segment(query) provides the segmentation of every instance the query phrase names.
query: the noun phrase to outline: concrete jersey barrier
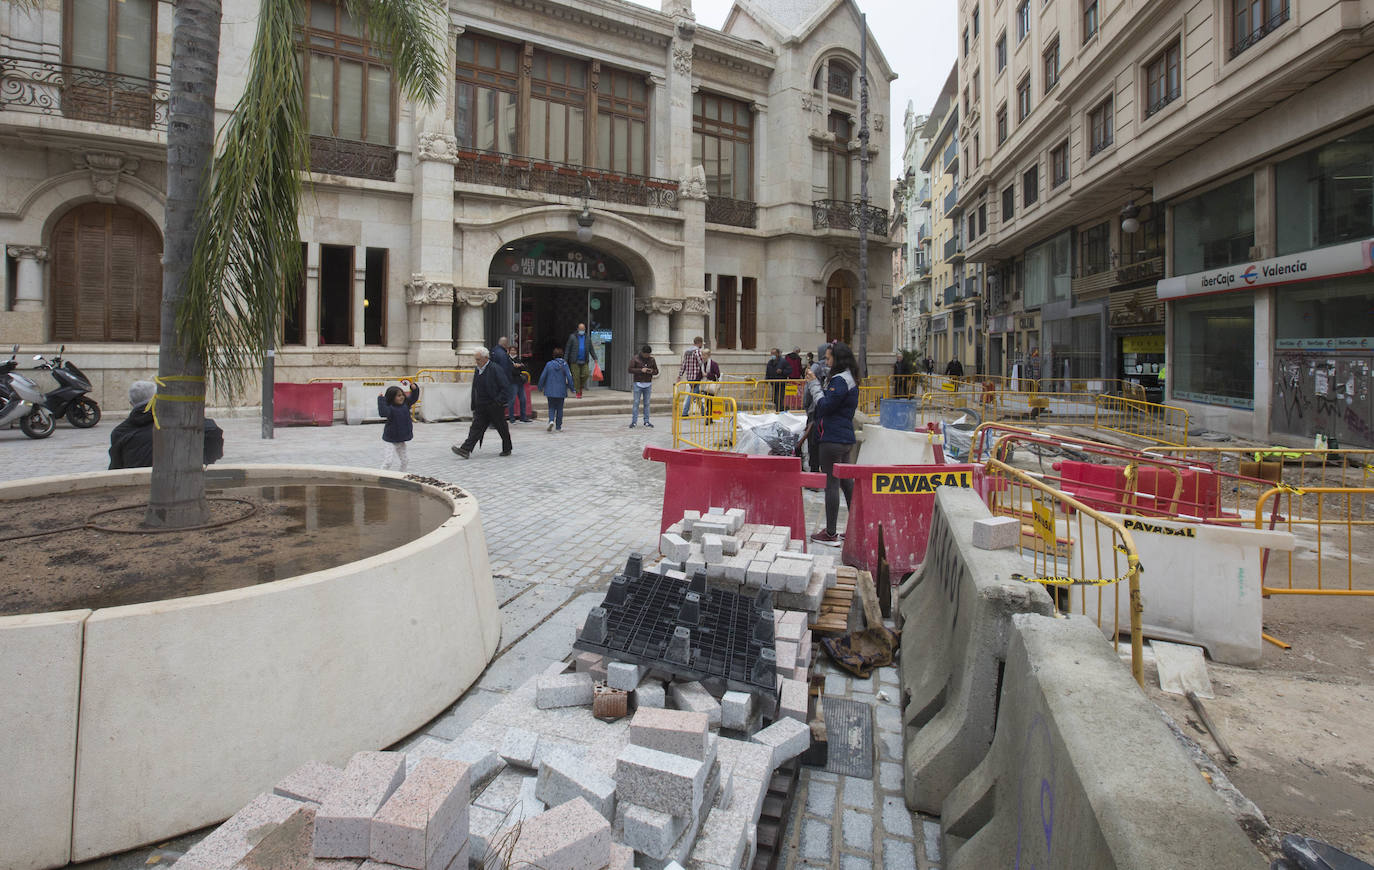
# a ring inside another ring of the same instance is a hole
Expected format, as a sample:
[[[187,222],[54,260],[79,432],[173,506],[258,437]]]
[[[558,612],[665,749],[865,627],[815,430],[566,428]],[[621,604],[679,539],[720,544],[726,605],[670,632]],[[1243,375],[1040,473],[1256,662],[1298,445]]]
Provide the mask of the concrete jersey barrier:
[[[1264,860],[1202,777],[1091,620],[1085,617],[1049,618],[1016,614],[1010,639],[994,743],[985,760],[943,803],[945,867],[951,870],[978,870],[992,866],[1052,867],[1064,870],[1259,870]]]
[[[906,638],[915,640],[901,645],[901,674],[903,697],[905,796],[909,808],[936,814],[949,791],[975,768],[992,744],[998,688],[1012,614],[1028,612],[1051,616],[1054,605],[1042,586],[1011,579],[1011,574],[1027,570],[1015,549],[983,550],[972,546],[973,522],[992,516],[973,490],[940,486],[937,495],[921,580],[900,600]]]

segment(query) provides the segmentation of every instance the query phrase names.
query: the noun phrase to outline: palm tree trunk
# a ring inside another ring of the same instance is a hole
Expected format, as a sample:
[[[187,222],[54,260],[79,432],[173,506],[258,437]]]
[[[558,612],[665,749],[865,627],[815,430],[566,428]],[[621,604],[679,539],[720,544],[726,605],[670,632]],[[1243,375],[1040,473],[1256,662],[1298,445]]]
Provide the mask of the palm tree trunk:
[[[204,380],[204,361],[199,354],[185,352],[177,336],[176,315],[184,293],[183,282],[191,261],[197,234],[198,207],[214,156],[215,108],[221,20],[221,0],[181,0],[175,6],[168,131],[167,192],[164,228],[164,270],[161,315],[157,416],[160,426],[154,433],[154,458],[146,525],[172,528],[199,525],[208,520],[203,463]]]

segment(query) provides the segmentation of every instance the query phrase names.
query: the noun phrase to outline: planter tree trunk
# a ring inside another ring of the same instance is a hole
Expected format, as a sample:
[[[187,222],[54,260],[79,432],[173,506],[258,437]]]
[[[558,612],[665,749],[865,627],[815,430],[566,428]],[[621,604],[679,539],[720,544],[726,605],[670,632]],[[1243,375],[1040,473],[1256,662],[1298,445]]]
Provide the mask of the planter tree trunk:
[[[164,228],[164,272],[160,317],[159,380],[153,464],[146,524],[156,527],[176,528],[204,524],[208,518],[203,469],[203,434],[206,385],[204,360],[182,347],[176,325],[177,312],[185,292],[184,283],[197,237],[198,203],[208,181],[215,148],[215,108],[221,20],[221,0],[180,0],[175,6],[167,139],[167,191]]]

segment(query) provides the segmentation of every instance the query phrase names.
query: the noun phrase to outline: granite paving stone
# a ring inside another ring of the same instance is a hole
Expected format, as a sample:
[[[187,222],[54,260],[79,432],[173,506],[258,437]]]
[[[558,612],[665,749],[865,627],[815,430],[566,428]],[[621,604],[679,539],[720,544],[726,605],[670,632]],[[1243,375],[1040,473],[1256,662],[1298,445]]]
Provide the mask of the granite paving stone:
[[[873,817],[869,814],[857,810],[847,809],[843,812],[842,821],[843,842],[846,848],[864,851],[871,851],[873,839]]]

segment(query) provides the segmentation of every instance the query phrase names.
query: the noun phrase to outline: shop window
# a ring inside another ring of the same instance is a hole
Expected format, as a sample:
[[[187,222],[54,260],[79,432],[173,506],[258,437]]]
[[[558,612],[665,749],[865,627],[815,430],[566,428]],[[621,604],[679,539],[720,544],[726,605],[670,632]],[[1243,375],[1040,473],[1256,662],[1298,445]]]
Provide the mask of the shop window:
[[[124,206],[92,203],[71,208],[54,226],[50,242],[52,311],[51,335],[54,341],[158,342],[160,337],[160,309],[162,282],[162,240],[156,226],[144,216]]]
[[[1168,378],[1172,395],[1180,399],[1247,409],[1252,409],[1254,402],[1254,307],[1251,293],[1240,293],[1214,298],[1182,300],[1169,305],[1173,324],[1171,345],[1173,358]]]
[[[380,49],[371,43],[362,24],[354,20],[344,5],[330,0],[312,0],[301,35],[300,57],[309,130],[312,135],[383,145],[393,145],[393,96],[390,64],[384,60]]]
[[[1280,255],[1374,236],[1374,126],[1348,135],[1278,164],[1276,171],[1276,201],[1283,204],[1283,219],[1277,222],[1277,248]]]
[[[1240,263],[1250,259],[1250,250],[1254,243],[1254,193],[1253,176],[1248,175],[1183,202],[1174,207],[1173,256],[1173,275],[1183,275]]]
[[[597,144],[597,166],[603,169],[640,176],[647,174],[647,86],[642,76],[616,70],[602,70],[598,87]]]
[[[1025,289],[1024,294],[1024,306],[1028,311],[1049,303],[1067,301],[1071,298],[1071,277],[1072,269],[1071,246],[1071,232],[1064,232],[1045,242],[1030,248],[1026,252],[1024,270]]]
[[[1089,157],[1094,156],[1114,143],[1114,121],[1113,98],[1109,96],[1089,112]]]
[[[719,349],[735,349],[737,340],[737,277],[721,275],[717,277],[716,308],[716,327],[715,346]]]
[[[757,349],[757,304],[758,300],[757,279],[752,277],[744,277],[741,282],[741,290],[739,307],[740,313],[740,348],[746,350]]]
[[[1275,345],[1277,349],[1329,349],[1329,340],[1342,338],[1369,340],[1374,332],[1370,314],[1374,309],[1374,292],[1363,278],[1346,278],[1307,283],[1299,286],[1286,287],[1276,294]]]
[[[300,255],[299,268],[293,276],[289,276],[284,283],[281,343],[285,345],[301,345],[305,343],[306,270],[308,253],[308,245],[303,242],[300,246]]]
[[[459,146],[464,149],[499,152],[511,154],[517,153],[518,107],[518,69],[521,49],[518,45],[466,32],[457,39],[455,132]]]
[[[319,303],[319,344],[324,345],[352,345],[352,293],[354,262],[354,247],[321,245],[318,287]]]
[[[1069,142],[1065,140],[1053,149],[1050,154],[1051,172],[1051,187],[1056,188],[1065,183],[1069,177]]]
[[[1046,340],[1050,347],[1054,378],[1065,379],[1096,378],[1103,376],[1102,347],[1102,319],[1100,315],[1088,315],[1045,323]]]
[[[1103,222],[1097,225],[1084,229],[1080,235],[1081,273],[1086,276],[1103,272],[1110,268],[1110,222]]]
[[[386,345],[386,276],[388,264],[388,249],[366,248],[365,255],[364,308],[364,344],[369,345]]]
[[[693,97],[693,164],[705,166],[708,195],[744,201],[752,201],[752,143],[753,121],[751,108],[747,103],[711,94],[699,93]]]

